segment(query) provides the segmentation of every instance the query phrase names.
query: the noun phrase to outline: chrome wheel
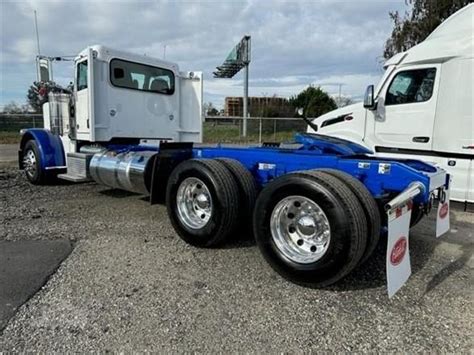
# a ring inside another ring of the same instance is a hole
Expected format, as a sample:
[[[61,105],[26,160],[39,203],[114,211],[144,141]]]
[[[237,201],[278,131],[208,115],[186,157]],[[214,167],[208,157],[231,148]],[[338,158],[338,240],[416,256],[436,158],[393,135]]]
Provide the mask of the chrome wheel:
[[[207,187],[200,179],[193,177],[189,177],[182,181],[178,189],[176,198],[177,202],[177,208],[180,220],[186,226],[192,229],[201,229],[207,224],[211,217],[212,213],[212,200],[211,195]]]
[[[281,200],[275,207],[270,218],[270,227],[272,238],[280,252],[291,261],[302,264],[307,264],[315,262],[324,256],[329,246],[331,235],[330,225],[327,216],[317,203],[303,196],[288,196]]]
[[[29,149],[24,155],[23,160],[23,167],[27,175],[32,178],[35,176],[37,169],[37,161],[36,156],[33,150]]]

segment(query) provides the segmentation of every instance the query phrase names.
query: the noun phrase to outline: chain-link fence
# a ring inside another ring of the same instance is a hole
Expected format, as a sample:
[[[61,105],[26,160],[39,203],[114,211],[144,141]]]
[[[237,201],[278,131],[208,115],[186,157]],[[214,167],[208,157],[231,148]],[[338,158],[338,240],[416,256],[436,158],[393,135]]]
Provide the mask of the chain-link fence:
[[[203,131],[203,141],[209,143],[236,143],[241,144],[250,143],[273,142],[280,142],[290,140],[296,132],[306,132],[306,124],[301,118],[281,118],[253,117],[247,119],[247,138],[242,137],[242,133],[243,117],[208,116],[204,122]],[[41,114],[0,114],[0,143],[16,143],[19,138],[19,131],[24,128],[43,128],[43,118]]]
[[[19,130],[26,128],[43,128],[43,118],[41,114],[10,114],[0,113],[0,144],[15,144],[20,141],[20,137]]]
[[[242,137],[242,133],[243,117],[213,116],[206,116],[203,130],[203,141],[209,143],[243,143],[280,142],[290,140],[296,132],[305,132],[307,128],[307,124],[300,118],[281,118],[253,117],[247,119],[247,137]]]
[[[0,113],[0,131],[5,132],[17,132],[24,128],[43,128],[43,116],[40,114],[8,114]]]

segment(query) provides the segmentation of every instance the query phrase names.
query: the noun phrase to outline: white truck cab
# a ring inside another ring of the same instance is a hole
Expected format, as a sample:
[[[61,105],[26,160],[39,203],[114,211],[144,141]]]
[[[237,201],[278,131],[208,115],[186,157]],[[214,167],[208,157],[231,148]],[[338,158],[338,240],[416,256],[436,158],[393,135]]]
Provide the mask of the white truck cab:
[[[474,124],[473,115],[474,99],[473,95],[474,15],[474,5],[471,4],[460,10],[445,21],[423,42],[405,52],[397,54],[388,60],[384,65],[385,73],[376,87],[371,85],[367,89],[364,102],[358,103],[329,112],[313,120],[313,125],[317,125],[319,133],[347,139],[363,145],[371,149],[378,155],[412,159],[419,159],[435,163],[449,171],[453,178],[451,193],[451,200],[474,202]],[[312,128],[308,126],[308,132],[315,132]]]
[[[200,142],[202,138],[202,119],[201,115],[202,97],[202,72],[180,72],[177,64],[143,55],[138,55],[113,49],[100,45],[93,45],[84,50],[74,59],[74,83],[72,97],[73,113],[68,116],[61,126],[64,131],[61,135],[66,152],[74,152],[75,142],[109,142],[113,140],[140,139]],[[43,107],[45,128],[51,128],[52,102],[48,102]]]
[[[41,171],[49,173],[39,174],[40,169],[32,169],[31,181],[44,181],[49,174],[71,181],[84,181],[89,179],[89,160],[96,151],[111,145],[125,145],[144,144],[157,146],[163,142],[202,142],[202,105],[203,81],[201,72],[181,72],[177,64],[144,55],[139,55],[112,49],[101,45],[86,47],[74,60],[74,78],[72,90],[64,90],[60,93],[54,92],[49,93],[47,102],[43,105],[44,130],[29,130],[23,135],[20,147],[20,167],[36,166],[36,160],[25,155],[27,142],[37,142],[43,153],[40,160]],[[51,74],[52,63],[56,57],[38,57],[39,81],[43,83],[52,81]]]
[[[113,138],[129,138],[134,137],[181,141],[201,141],[201,123],[196,114],[200,110],[192,110],[192,116],[189,115],[189,104],[201,105],[202,85],[201,74],[192,72],[180,72],[177,64],[146,56],[128,53],[98,45],[89,47],[80,53],[75,62],[75,74],[74,95],[76,110],[76,140],[99,141],[108,141]]]

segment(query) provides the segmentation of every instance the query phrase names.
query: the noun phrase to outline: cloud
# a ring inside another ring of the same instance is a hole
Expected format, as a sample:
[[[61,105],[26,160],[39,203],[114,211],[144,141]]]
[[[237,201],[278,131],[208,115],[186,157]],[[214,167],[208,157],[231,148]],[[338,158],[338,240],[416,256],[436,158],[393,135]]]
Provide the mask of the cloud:
[[[245,34],[252,35],[252,61],[250,67],[250,95],[259,95],[263,93],[268,95],[291,96],[310,83],[344,83],[342,90],[345,95],[359,97],[367,84],[376,82],[381,73],[380,60],[384,42],[391,30],[388,11],[405,9],[404,1],[258,1],[139,1],[3,1],[1,3],[1,84],[0,106],[10,100],[24,101],[27,88],[36,75],[34,61],[36,50],[33,9],[37,9],[42,53],[53,55],[74,55],[90,44],[103,44],[114,48],[162,58],[166,44],[166,59],[177,62],[183,70],[202,70],[205,74],[205,100],[221,105],[226,95],[242,95],[242,75],[238,74],[233,80],[212,79],[212,72],[225,58],[233,46]],[[66,81],[72,80],[72,68],[64,64],[55,69],[56,75]],[[336,86],[323,86],[326,91],[337,92]]]

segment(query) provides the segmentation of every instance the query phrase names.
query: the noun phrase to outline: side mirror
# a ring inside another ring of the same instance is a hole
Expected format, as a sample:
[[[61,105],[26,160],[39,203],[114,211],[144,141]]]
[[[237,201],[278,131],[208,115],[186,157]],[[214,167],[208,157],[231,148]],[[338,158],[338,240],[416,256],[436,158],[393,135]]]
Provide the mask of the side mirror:
[[[45,82],[52,81],[52,59],[47,57],[42,57],[38,56],[36,59],[37,71],[37,81],[40,82]]]
[[[369,85],[366,90],[364,97],[364,105],[363,103],[364,108],[366,108],[370,110],[374,110],[376,105],[375,103],[374,94],[374,85]]]

